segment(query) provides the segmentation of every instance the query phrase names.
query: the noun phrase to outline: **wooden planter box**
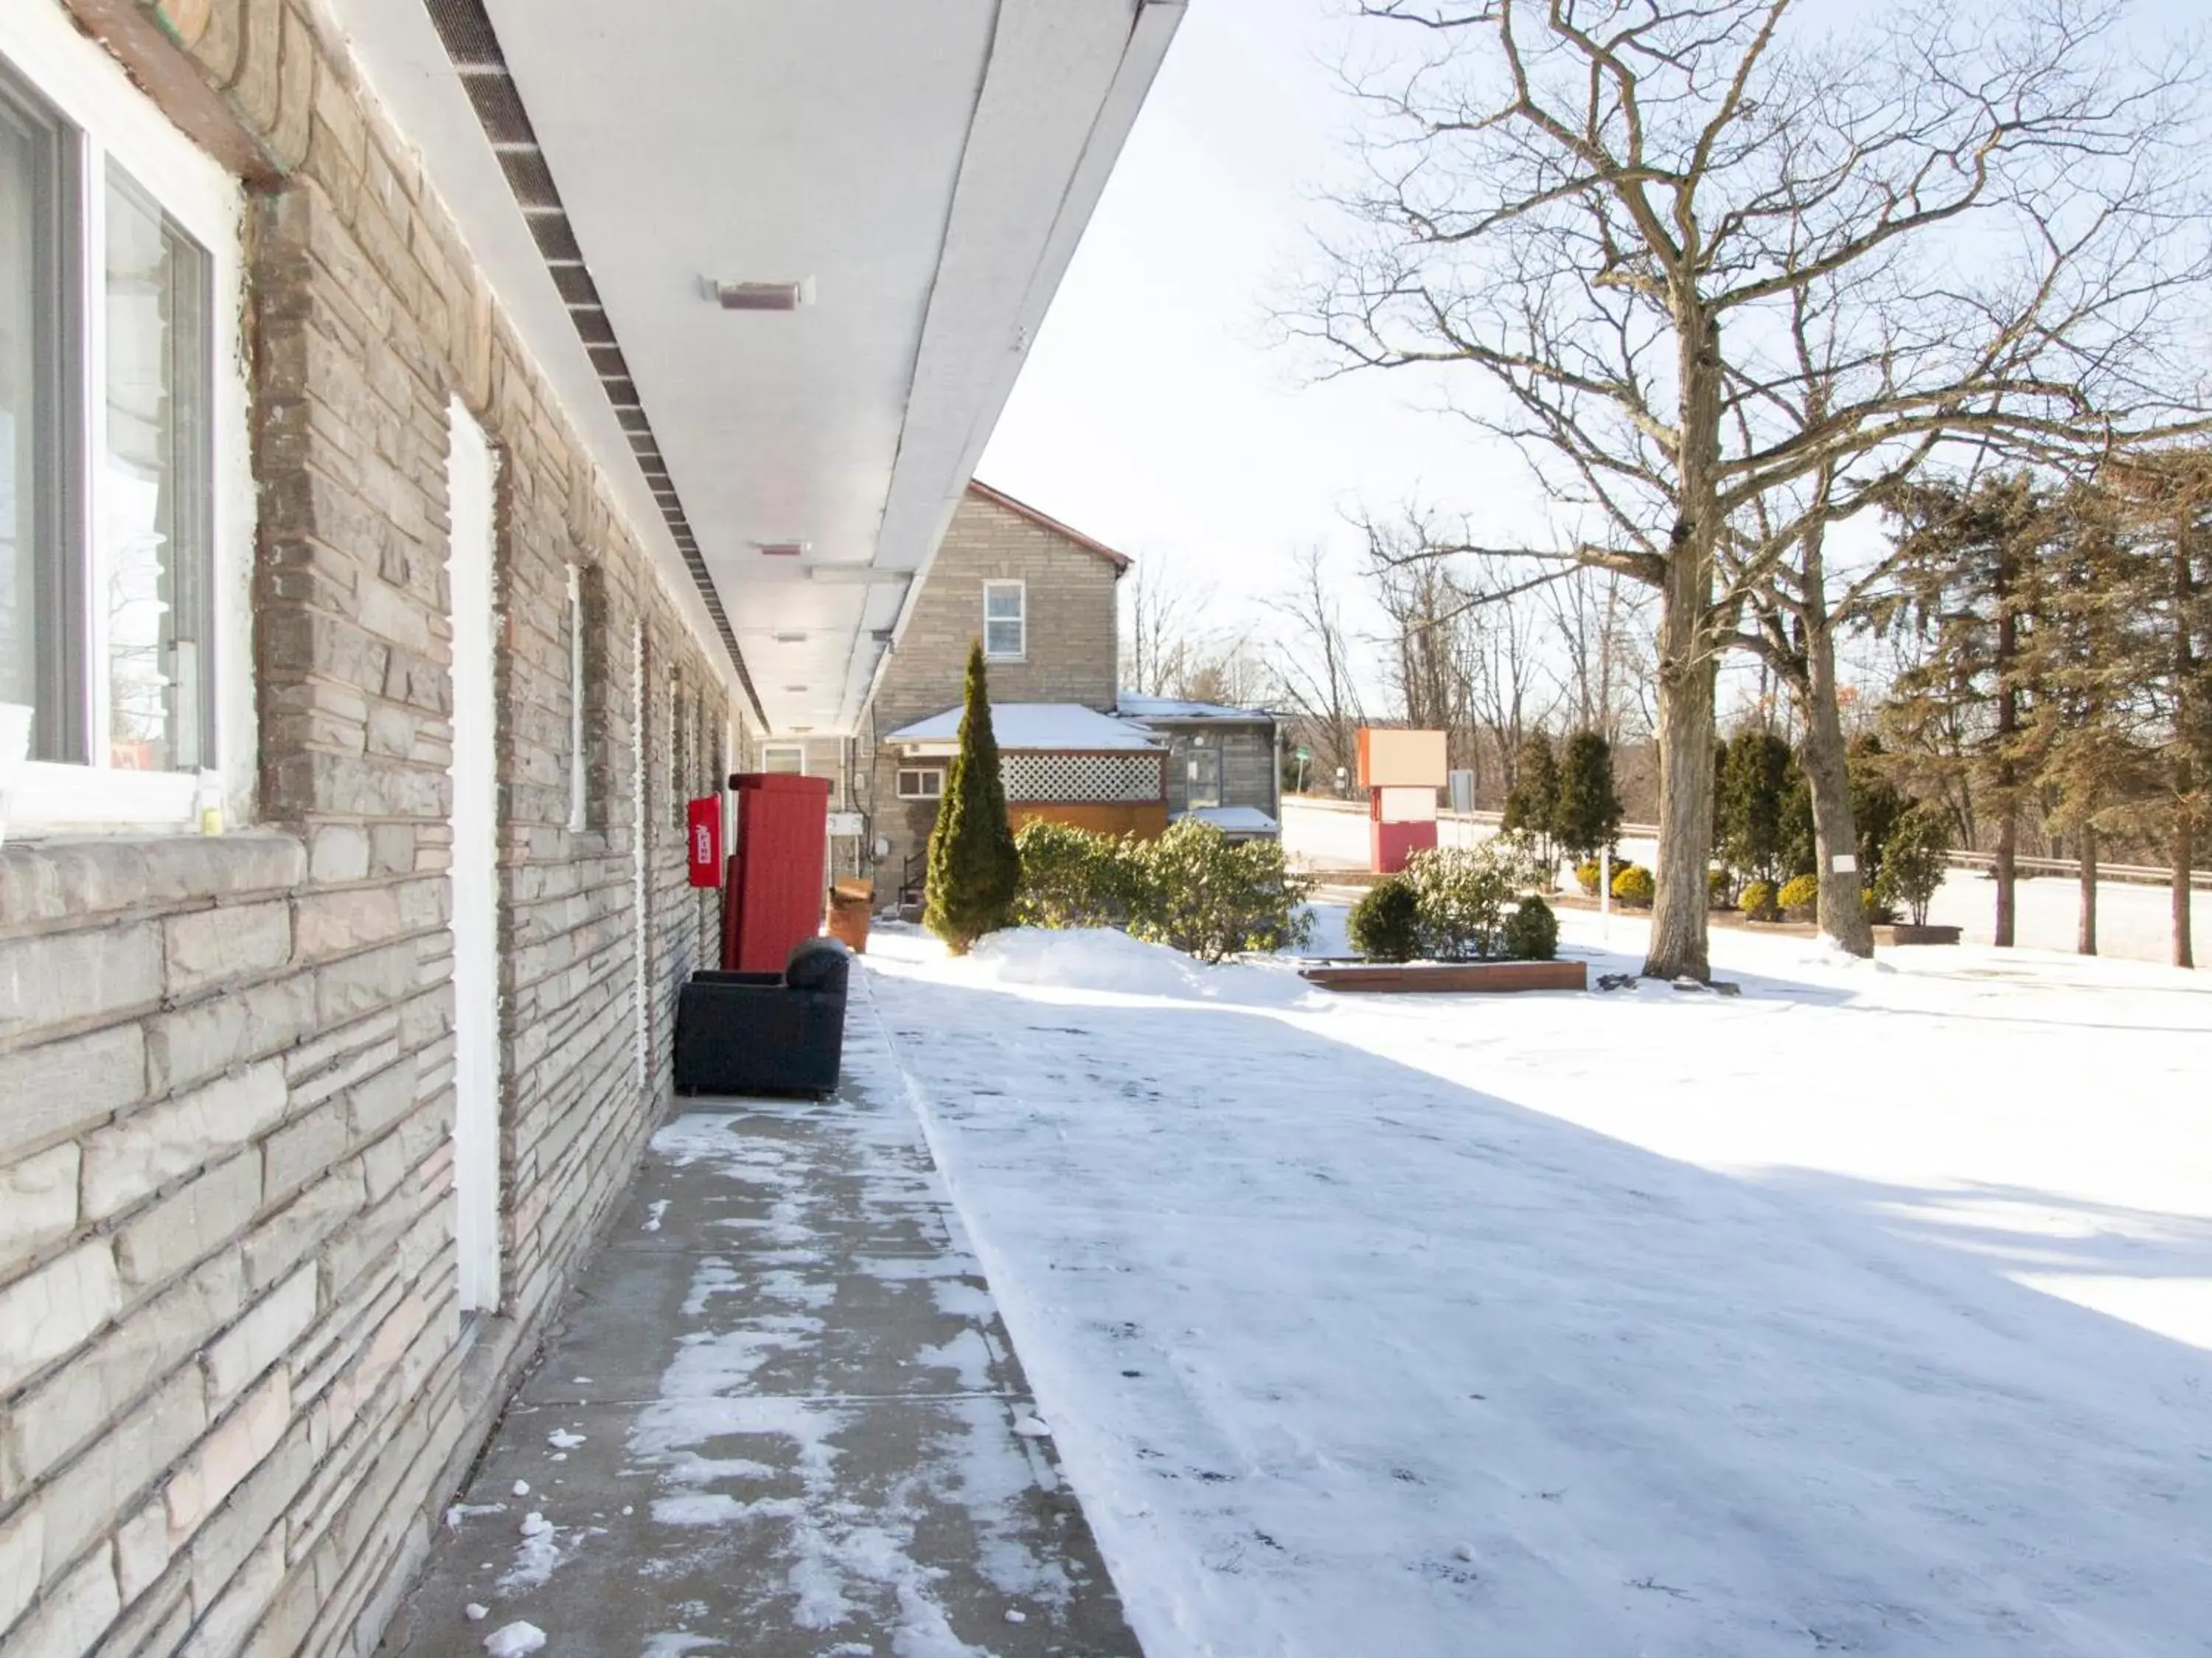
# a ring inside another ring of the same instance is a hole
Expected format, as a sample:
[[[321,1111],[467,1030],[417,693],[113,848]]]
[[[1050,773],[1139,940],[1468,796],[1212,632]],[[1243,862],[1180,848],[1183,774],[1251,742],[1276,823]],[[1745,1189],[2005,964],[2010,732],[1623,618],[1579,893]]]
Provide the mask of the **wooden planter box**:
[[[1549,961],[1462,962],[1351,965],[1309,967],[1300,976],[1322,988],[1341,991],[1376,993],[1498,993],[1531,991],[1587,990],[1587,965],[1580,960],[1556,960]]]
[[[1961,939],[1961,928],[1953,925],[1899,923],[1876,924],[1872,930],[1875,941],[1878,947],[1896,947],[1925,945],[1958,945]]]

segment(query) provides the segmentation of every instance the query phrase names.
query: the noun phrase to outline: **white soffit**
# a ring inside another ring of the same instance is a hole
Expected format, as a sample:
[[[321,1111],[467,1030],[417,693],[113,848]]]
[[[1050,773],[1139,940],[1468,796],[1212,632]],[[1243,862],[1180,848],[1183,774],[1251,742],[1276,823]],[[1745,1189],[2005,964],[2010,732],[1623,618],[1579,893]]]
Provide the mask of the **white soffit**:
[[[641,411],[618,418],[422,0],[343,0],[336,9],[521,328],[676,581],[709,576],[772,729],[849,730],[907,603],[906,582],[814,579],[809,565],[874,566],[886,574],[924,570],[957,501],[1181,15],[1182,0],[673,0],[612,7],[599,0],[482,0]],[[813,280],[814,303],[792,314],[724,311],[702,282]],[[657,503],[623,428],[644,421],[670,479]],[[764,555],[761,542],[805,542],[799,557]],[[694,625],[714,631],[702,602]]]

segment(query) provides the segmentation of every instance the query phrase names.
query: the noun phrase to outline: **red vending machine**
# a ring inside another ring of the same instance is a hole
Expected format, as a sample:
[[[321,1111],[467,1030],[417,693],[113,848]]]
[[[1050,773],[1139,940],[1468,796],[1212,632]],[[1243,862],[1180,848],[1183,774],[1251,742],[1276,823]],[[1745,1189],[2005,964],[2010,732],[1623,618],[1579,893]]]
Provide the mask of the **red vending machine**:
[[[722,967],[732,972],[781,972],[793,947],[819,932],[823,911],[829,779],[787,774],[732,774],[729,782],[738,798],[735,832],[725,888]]]

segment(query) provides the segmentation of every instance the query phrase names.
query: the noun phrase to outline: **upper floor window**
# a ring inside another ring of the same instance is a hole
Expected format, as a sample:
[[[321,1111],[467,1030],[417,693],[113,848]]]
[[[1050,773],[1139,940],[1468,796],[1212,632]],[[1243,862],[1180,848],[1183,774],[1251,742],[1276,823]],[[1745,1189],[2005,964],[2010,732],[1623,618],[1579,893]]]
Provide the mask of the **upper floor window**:
[[[984,649],[988,659],[1020,661],[1025,655],[1025,583],[1018,580],[984,582]]]
[[[225,515],[250,503],[250,487],[225,489],[217,447],[243,465],[244,387],[236,369],[236,308],[219,298],[237,292],[240,197],[235,182],[160,116],[97,46],[38,9],[14,9],[0,28],[0,702],[29,709],[28,764],[17,783],[14,815],[25,825],[192,820],[201,773],[252,759],[221,753],[220,648],[246,633],[242,578],[229,616],[219,603]],[[234,564],[242,572],[244,537],[232,533]],[[250,710],[251,684],[235,694]]]
[[[763,773],[801,775],[805,771],[804,746],[796,744],[786,745],[769,744],[762,747],[761,770]]]

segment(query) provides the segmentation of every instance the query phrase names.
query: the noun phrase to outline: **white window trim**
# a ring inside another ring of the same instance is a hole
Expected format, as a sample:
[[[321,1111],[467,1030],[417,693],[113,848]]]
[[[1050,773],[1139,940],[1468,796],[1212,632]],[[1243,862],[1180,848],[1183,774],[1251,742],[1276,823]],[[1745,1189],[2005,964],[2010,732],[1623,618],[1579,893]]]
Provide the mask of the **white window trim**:
[[[224,823],[239,824],[251,818],[257,753],[251,607],[254,507],[246,379],[242,349],[244,194],[237,180],[178,130],[101,47],[79,33],[59,4],[0,5],[0,56],[82,135],[77,212],[86,236],[79,299],[88,317],[105,308],[99,284],[105,239],[106,170],[110,161],[123,168],[209,256],[212,318],[212,588],[216,770]],[[199,780],[194,774],[138,772],[109,767],[103,744],[106,675],[97,634],[84,643],[94,696],[88,724],[90,765],[28,761],[20,770],[7,807],[8,832],[200,827]],[[100,455],[105,418],[99,329],[86,354],[78,446],[88,459]],[[100,491],[87,492],[88,534],[98,558]],[[101,570],[94,567],[86,590],[100,591]]]
[[[1020,579],[989,579],[982,582],[982,637],[986,661],[1021,662],[1026,660],[1027,622],[1026,582]],[[990,630],[993,620],[990,613],[990,600],[994,589],[1003,590],[1012,588],[1020,595],[1021,604],[1018,624],[1020,632],[1020,645],[1012,652],[994,651],[990,644]]]
[[[794,775],[807,776],[805,744],[800,743],[763,743],[760,747],[760,764],[762,773],[766,774],[773,771],[769,760],[770,754],[779,753],[796,753],[799,764]]]
[[[588,777],[585,740],[586,664],[584,631],[584,611],[580,566],[572,562],[567,567],[567,594],[569,631],[569,812],[568,826],[572,833],[586,831],[588,819]]]
[[[900,799],[942,801],[947,769],[944,766],[920,765],[901,765],[896,770],[896,795]],[[938,787],[934,792],[918,790],[910,791],[906,786],[906,779],[910,774],[918,776],[925,774],[934,776],[938,780]]]

